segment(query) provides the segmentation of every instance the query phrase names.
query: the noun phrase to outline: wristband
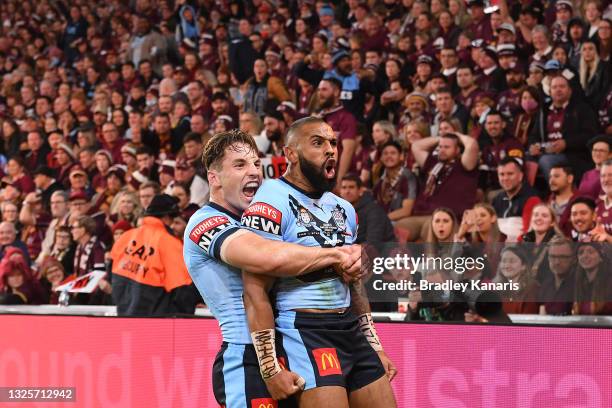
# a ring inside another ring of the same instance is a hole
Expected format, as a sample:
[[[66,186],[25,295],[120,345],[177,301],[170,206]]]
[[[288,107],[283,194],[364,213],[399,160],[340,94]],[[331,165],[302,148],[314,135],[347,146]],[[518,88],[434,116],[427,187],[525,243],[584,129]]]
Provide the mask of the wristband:
[[[270,379],[281,371],[281,368],[276,357],[275,342],[275,329],[265,329],[251,333],[251,337],[257,356],[262,378],[265,381]]]
[[[370,313],[360,315],[358,319],[359,323],[359,328],[366,338],[371,346],[376,352],[383,351],[382,345],[376,331],[372,317]]]

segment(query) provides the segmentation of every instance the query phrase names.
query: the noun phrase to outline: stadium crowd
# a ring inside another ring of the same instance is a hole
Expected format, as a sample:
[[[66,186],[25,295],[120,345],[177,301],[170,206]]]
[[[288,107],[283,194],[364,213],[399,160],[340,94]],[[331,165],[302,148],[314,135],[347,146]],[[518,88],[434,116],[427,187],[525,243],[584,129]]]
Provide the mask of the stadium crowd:
[[[200,157],[205,142],[216,132],[238,128],[253,135],[265,163],[282,161],[285,128],[298,118],[317,114],[331,125],[338,137],[337,193],[354,205],[360,218],[359,242],[367,246],[391,241],[424,243],[428,251],[444,253],[444,243],[454,243],[453,250],[491,252],[496,260],[488,270],[468,277],[494,281],[521,280],[523,289],[517,297],[505,299],[504,310],[514,313],[599,314],[612,312],[612,269],[606,244],[612,240],[612,94],[610,66],[612,7],[597,0],[501,0],[491,3],[480,0],[324,0],[103,0],[7,0],[0,2],[0,212],[0,290],[8,302],[35,304],[59,302],[55,288],[66,279],[95,271],[108,272],[91,296],[73,296],[73,302],[95,304],[123,303],[113,289],[112,264],[122,255],[112,247],[122,234],[139,226],[152,200],[163,192],[175,198],[177,211],[163,214],[164,224],[181,241],[189,217],[209,199],[207,178]],[[559,302],[534,302],[533,292]],[[411,295],[411,311],[418,310],[420,298]],[[398,281],[402,275],[389,274],[385,279]]]

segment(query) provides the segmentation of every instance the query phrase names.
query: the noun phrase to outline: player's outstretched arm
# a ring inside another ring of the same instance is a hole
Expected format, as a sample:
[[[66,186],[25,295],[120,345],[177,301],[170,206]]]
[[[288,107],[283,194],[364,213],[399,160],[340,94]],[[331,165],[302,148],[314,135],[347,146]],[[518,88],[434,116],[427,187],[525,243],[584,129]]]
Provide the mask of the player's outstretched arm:
[[[360,329],[372,347],[378,354],[384,367],[390,382],[396,376],[397,372],[396,368],[384,351],[376,330],[371,314],[371,310],[364,285],[362,280],[357,280],[350,285],[351,299],[351,306],[357,316],[359,316],[359,325]]]
[[[304,381],[302,377],[281,367],[277,358],[275,344],[274,316],[268,294],[268,290],[275,278],[262,275],[255,275],[243,270],[244,293],[243,300],[253,343],[258,359],[261,375],[272,397],[277,400],[285,399],[304,388]]]
[[[221,244],[221,258],[224,262],[253,274],[261,274],[278,277],[296,276],[337,265],[343,266],[344,273],[360,276],[361,272],[358,268],[350,268],[355,262],[354,257],[359,255],[357,250],[352,252],[338,248],[331,248],[309,247],[266,239],[254,233],[245,230],[241,230],[231,235]]]

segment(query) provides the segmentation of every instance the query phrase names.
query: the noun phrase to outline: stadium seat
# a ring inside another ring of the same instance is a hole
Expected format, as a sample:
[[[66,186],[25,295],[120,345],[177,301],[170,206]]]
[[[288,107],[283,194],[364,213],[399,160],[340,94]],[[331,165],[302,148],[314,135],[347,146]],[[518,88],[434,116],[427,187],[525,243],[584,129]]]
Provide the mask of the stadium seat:
[[[527,160],[525,163],[525,173],[527,181],[528,182],[530,186],[534,186],[537,174],[538,169],[538,165],[536,162]]]
[[[394,228],[394,232],[399,244],[406,244],[409,240],[410,235],[410,231],[407,229],[401,227],[395,226]]]

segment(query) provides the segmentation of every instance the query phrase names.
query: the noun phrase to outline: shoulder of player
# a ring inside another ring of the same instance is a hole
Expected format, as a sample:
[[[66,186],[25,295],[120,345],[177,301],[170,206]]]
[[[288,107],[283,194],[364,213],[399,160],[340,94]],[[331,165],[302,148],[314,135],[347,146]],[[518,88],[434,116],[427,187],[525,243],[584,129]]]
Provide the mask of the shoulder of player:
[[[334,201],[342,207],[347,213],[347,215],[356,214],[356,212],[352,204],[351,204],[346,200],[342,198],[331,192],[329,192],[325,193],[326,197],[325,198],[326,200],[330,200],[330,202],[334,202]]]
[[[185,230],[184,241],[187,242],[191,239],[193,242],[197,242],[200,236],[204,233],[223,224],[233,224],[229,216],[221,211],[220,211],[207,205],[198,210],[190,219]]]

